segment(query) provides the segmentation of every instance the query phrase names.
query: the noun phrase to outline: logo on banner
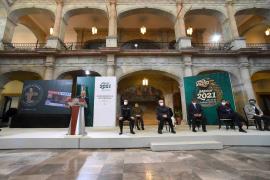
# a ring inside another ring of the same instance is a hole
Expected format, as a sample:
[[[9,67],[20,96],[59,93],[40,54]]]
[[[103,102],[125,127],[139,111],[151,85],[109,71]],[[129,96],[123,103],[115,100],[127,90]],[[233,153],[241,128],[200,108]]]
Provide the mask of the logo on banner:
[[[205,107],[210,107],[214,106],[219,102],[221,101],[223,94],[223,93],[220,87],[216,84],[215,80],[209,78],[205,78],[205,79],[198,80],[196,83],[197,90],[196,93],[197,99],[202,106]]]
[[[102,82],[100,85],[100,89],[104,90],[108,90],[111,89],[111,84],[108,82]]]
[[[26,106],[31,107],[36,106],[41,100],[43,96],[43,90],[39,85],[35,84],[30,84],[26,86],[25,86],[23,90],[22,104]]]

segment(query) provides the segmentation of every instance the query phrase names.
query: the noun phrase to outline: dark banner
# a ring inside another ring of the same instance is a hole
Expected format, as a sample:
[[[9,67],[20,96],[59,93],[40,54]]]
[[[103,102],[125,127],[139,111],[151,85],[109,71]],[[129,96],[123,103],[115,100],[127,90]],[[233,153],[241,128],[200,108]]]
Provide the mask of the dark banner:
[[[230,77],[228,73],[216,73],[212,74],[209,74],[196,76],[186,77],[184,79],[185,94],[186,100],[186,105],[188,109],[188,106],[191,102],[193,98],[196,98],[197,100],[201,105],[203,107],[204,113],[208,121],[208,124],[212,124],[213,125],[217,124],[217,119],[218,119],[216,110],[222,99],[229,100],[233,109],[235,109],[234,98],[233,96],[231,82]]]
[[[72,80],[50,80],[46,81],[42,80],[29,80],[24,82],[24,85],[21,97],[18,111],[18,115],[14,117],[11,123],[11,127],[18,128],[61,128],[69,126],[70,116],[70,109],[67,103],[71,97],[72,87]]]
[[[32,81],[25,81],[24,84],[23,91],[21,97],[20,104],[19,113],[44,114],[69,114],[70,112],[67,102],[71,97],[72,85],[72,81],[68,80],[59,80],[41,81],[43,80],[34,81],[30,80]]]

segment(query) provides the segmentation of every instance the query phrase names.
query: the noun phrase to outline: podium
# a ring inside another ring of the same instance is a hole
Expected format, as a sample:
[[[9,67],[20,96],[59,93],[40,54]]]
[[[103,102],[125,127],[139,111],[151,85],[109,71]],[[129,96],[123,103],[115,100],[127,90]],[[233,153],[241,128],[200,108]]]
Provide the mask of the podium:
[[[70,101],[72,102],[69,102],[69,105],[71,109],[71,118],[68,133],[68,135],[85,135],[87,134],[85,130],[85,119],[84,108],[88,107],[87,106],[86,101],[82,98],[75,98]]]

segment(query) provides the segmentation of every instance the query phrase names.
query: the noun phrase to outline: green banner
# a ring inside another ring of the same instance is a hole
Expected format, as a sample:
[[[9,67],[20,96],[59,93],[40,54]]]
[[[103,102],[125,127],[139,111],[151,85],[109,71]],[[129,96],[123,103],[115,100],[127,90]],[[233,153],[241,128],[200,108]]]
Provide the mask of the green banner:
[[[218,106],[219,106],[222,99],[228,100],[231,104],[232,108],[235,109],[234,98],[233,96],[231,82],[230,77],[228,73],[224,72],[225,73],[217,73],[201,75],[197,76],[185,77],[184,79],[184,83],[186,103],[187,111],[188,107],[191,102],[193,98],[196,98],[203,108],[205,117],[207,118],[207,123],[212,125],[216,125],[218,122],[217,112],[216,110]]]
[[[78,77],[77,79],[77,83],[76,96],[80,96],[82,90],[85,90],[86,92],[86,96],[88,99],[88,105],[87,109],[85,113],[86,113],[86,126],[90,126],[91,127],[93,126],[93,122],[94,106],[94,99],[95,81],[95,77]]]

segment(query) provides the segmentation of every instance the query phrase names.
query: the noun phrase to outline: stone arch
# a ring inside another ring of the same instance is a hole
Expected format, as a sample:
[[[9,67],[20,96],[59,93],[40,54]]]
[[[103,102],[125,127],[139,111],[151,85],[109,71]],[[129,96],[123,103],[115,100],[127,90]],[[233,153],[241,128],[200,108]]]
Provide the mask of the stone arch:
[[[257,100],[259,105],[264,112],[265,114],[269,115],[270,113],[270,108],[269,104],[270,100],[270,69],[268,68],[269,69],[259,70],[257,71],[252,74],[251,77],[252,84],[255,96]]]
[[[42,75],[40,73],[32,71],[22,70],[12,70],[10,71],[2,72],[0,76],[0,87],[2,87],[7,83],[10,81],[15,80],[21,81],[28,80],[35,80],[42,79]]]
[[[163,16],[169,17],[169,19],[173,22],[175,21],[176,15],[174,14],[170,11],[164,8],[158,7],[152,7],[138,6],[134,6],[124,9],[118,11],[118,20],[122,18],[135,13],[146,12],[156,14]]]
[[[270,8],[260,7],[240,7],[240,8],[236,10],[235,15],[235,16],[240,15],[245,15],[252,14],[260,16],[262,16],[267,19],[268,19],[269,22],[270,18]]]
[[[36,74],[42,79],[43,75],[43,67],[42,70],[40,68],[26,67],[20,66],[22,67],[17,67],[9,68],[1,69],[0,73],[0,77],[1,77],[6,74],[10,73],[19,72],[26,72]]]
[[[152,68],[141,68],[139,69],[128,71],[118,75],[117,82],[119,82],[123,79],[127,77],[132,75],[133,74],[137,72],[146,71],[152,71],[159,72],[163,75],[171,78],[175,80],[179,83],[181,79],[182,78],[175,74],[171,74],[173,73],[168,71]]]
[[[227,19],[227,15],[223,12],[220,10],[208,8],[200,8],[198,7],[196,8],[197,7],[193,8],[185,12],[184,17],[185,17],[191,14],[199,15],[201,14],[205,15],[218,17],[221,22],[221,23]]]
[[[54,19],[55,17],[53,16],[55,16],[53,11],[45,7],[43,8],[32,7],[28,8],[21,8],[15,9],[10,12],[8,16],[15,22],[17,22],[19,18],[25,15],[32,14],[40,13],[42,12],[50,15],[51,16],[50,18]]]
[[[61,75],[71,72],[80,71],[90,70],[88,71],[96,73],[101,76],[103,75],[97,71],[93,68],[86,68],[88,69],[83,68],[79,68],[79,67],[74,68],[70,67],[72,68],[67,68],[59,70],[60,71],[55,72],[54,77],[55,75],[55,79],[59,79]]]
[[[232,38],[231,37],[230,33],[227,28],[229,27],[228,21],[225,21],[228,19],[226,14],[220,10],[208,8],[196,8],[187,11],[184,16],[186,26],[189,25],[194,26],[193,28],[194,30],[192,42],[197,43],[204,43],[209,41],[211,37],[214,33],[221,33],[223,41],[227,41]],[[200,23],[206,21],[207,21],[208,25]]]
[[[84,8],[80,7],[74,7],[76,8],[71,8],[65,11],[64,16],[63,16],[66,22],[68,22],[68,19],[73,16],[81,14],[90,13],[88,12],[93,12],[99,14],[101,14],[107,18],[108,21],[108,16],[106,10],[103,9],[99,7],[90,7],[92,8],[88,7]]]

